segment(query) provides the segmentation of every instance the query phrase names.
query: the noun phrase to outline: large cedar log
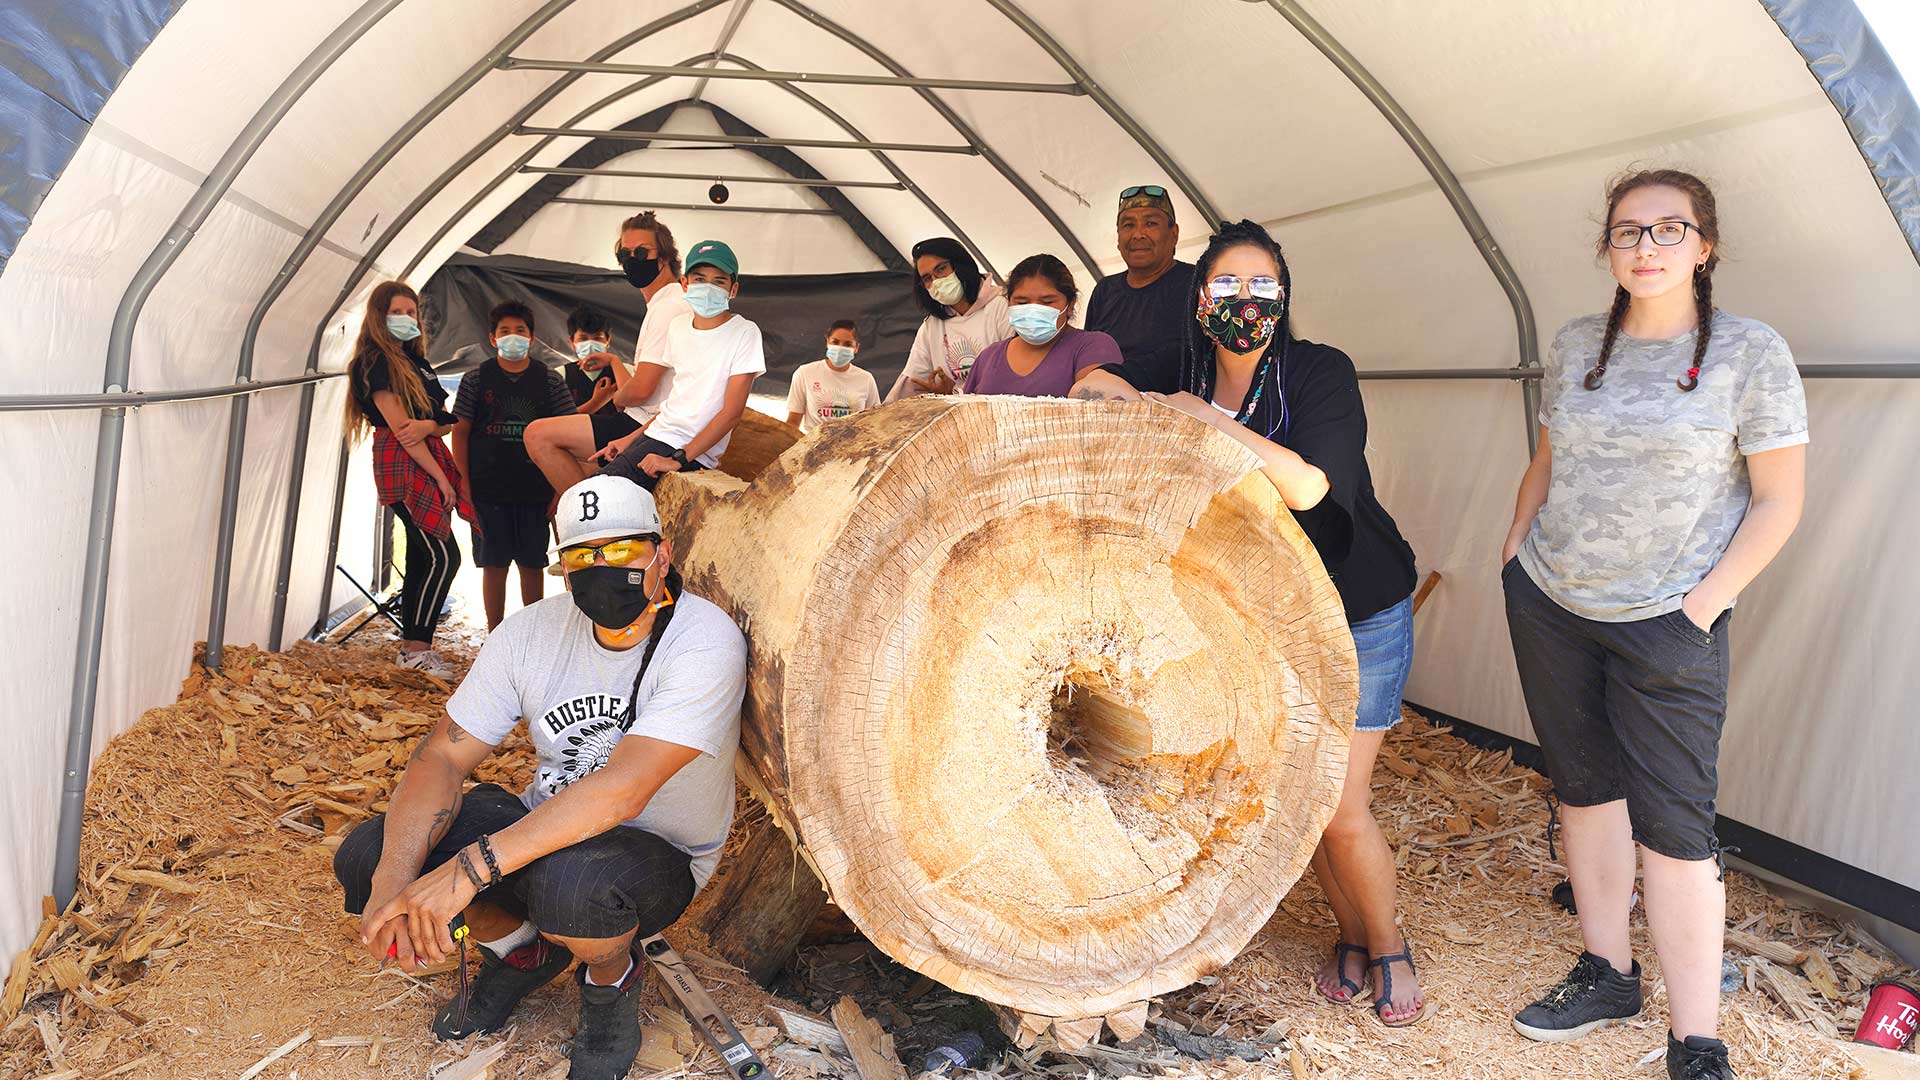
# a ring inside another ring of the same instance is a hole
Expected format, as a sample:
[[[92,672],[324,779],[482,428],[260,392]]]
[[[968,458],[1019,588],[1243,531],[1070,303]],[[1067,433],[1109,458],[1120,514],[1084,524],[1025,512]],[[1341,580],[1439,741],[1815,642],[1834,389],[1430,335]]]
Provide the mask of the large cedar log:
[[[688,589],[728,609],[744,628],[752,655],[743,724],[744,770],[839,905],[875,944],[902,963],[951,987],[1037,1018],[1101,1017],[1215,971],[1245,947],[1303,871],[1339,796],[1358,690],[1353,648],[1338,596],[1316,554],[1247,450],[1210,427],[1158,405],[949,396],[914,399],[828,423],[759,472],[752,483],[711,471],[665,479],[657,493]]]

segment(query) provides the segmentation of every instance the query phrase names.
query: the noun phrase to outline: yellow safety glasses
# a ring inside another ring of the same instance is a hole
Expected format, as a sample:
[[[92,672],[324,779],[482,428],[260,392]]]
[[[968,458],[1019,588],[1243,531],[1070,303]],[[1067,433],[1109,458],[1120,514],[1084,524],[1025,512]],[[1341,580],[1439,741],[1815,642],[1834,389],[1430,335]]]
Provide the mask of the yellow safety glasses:
[[[561,548],[557,554],[562,567],[568,570],[582,570],[594,565],[597,556],[602,557],[609,566],[624,567],[639,563],[651,562],[657,549],[654,542],[642,539],[618,539],[599,545],[580,545]]]

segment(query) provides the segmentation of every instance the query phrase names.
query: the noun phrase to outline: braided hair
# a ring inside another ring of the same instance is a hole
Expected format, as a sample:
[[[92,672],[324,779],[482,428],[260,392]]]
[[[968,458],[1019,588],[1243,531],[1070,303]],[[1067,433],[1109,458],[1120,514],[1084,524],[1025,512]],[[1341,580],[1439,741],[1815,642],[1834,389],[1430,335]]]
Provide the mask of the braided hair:
[[[1293,337],[1290,317],[1292,293],[1290,271],[1279,243],[1259,224],[1245,219],[1235,223],[1222,221],[1195,264],[1187,301],[1196,304],[1212,275],[1214,265],[1227,250],[1242,246],[1256,247],[1270,255],[1275,262],[1282,291],[1280,319],[1256,367],[1247,403],[1235,412],[1237,422],[1271,440],[1286,427],[1287,415],[1282,386],[1287,352]],[[1184,346],[1180,389],[1212,402],[1215,371],[1215,344],[1197,317],[1189,320]]]
[[[1675,188],[1688,196],[1692,204],[1695,227],[1703,239],[1713,244],[1705,262],[1693,269],[1692,287],[1697,317],[1696,337],[1691,367],[1675,384],[1684,392],[1696,389],[1712,334],[1712,273],[1719,260],[1719,227],[1715,197],[1707,184],[1694,174],[1672,169],[1638,170],[1616,179],[1608,190],[1606,216],[1597,245],[1599,256],[1608,256],[1608,232],[1620,200],[1636,189],[1658,186]],[[1617,287],[1606,325],[1599,358],[1582,383],[1588,391],[1598,389],[1605,377],[1608,363],[1631,298],[1625,287]]]

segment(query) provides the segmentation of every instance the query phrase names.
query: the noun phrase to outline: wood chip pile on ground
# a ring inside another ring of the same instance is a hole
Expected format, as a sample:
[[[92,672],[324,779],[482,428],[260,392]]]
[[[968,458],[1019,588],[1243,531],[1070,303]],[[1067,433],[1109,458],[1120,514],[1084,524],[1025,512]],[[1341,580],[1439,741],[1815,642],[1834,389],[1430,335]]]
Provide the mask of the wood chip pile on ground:
[[[571,980],[559,980],[528,998],[508,1031],[464,1044],[434,1044],[425,1029],[435,1004],[453,993],[451,968],[414,975],[383,971],[356,948],[330,869],[331,848],[347,827],[382,809],[410,749],[442,707],[446,686],[390,665],[390,643],[300,645],[282,656],[231,648],[224,674],[191,673],[177,704],[153,710],[98,758],[88,801],[80,896],[71,911],[49,914],[35,942],[9,966],[0,996],[0,1077],[401,1079],[560,1078],[577,1005]],[[1151,1004],[1140,1036],[1121,1044],[1110,1035],[1074,1056],[1054,1052],[1050,1036],[996,1060],[998,1075],[1361,1078],[1412,1076],[1497,1079],[1660,1075],[1661,1020],[1655,1018],[1563,1046],[1527,1043],[1506,1026],[1512,1012],[1563,974],[1579,946],[1574,921],[1545,899],[1561,873],[1546,855],[1544,781],[1498,754],[1473,748],[1410,714],[1381,756],[1377,805],[1402,869],[1404,918],[1435,1015],[1419,1027],[1388,1032],[1364,1008],[1334,1007],[1314,994],[1308,976],[1332,939],[1331,923],[1309,877],[1233,964]],[[981,1005],[889,961],[834,917],[825,918],[770,994],[708,952],[696,907],[667,935],[781,1077],[856,1077],[852,1045],[885,1038],[910,1072],[928,1048],[964,1029],[993,1031]],[[1850,1050],[1828,1036],[1850,1032],[1873,980],[1915,976],[1860,933],[1778,900],[1741,873],[1729,873],[1731,949],[1745,981],[1726,1001],[1722,1029],[1743,1076],[1842,1079],[1855,1067]],[[634,1076],[725,1075],[655,985],[643,999],[649,1039]],[[517,789],[532,763],[519,735],[480,774]],[[1650,1016],[1664,1015],[1656,960],[1640,926],[1635,940],[1648,974]],[[446,652],[465,665],[475,633]]]

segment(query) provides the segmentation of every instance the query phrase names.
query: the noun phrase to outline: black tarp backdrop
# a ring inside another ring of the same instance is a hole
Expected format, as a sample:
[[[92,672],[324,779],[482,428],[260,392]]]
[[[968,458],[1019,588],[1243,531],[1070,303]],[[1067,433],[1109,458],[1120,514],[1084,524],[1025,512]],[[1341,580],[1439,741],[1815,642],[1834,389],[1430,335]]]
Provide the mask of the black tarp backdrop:
[[[495,303],[515,299],[528,305],[535,315],[535,338],[557,352],[571,356],[566,333],[566,313],[580,305],[592,307],[609,318],[615,353],[630,358],[645,309],[641,294],[617,271],[514,255],[478,256],[455,254],[428,281],[421,296],[430,337],[429,360],[443,376],[456,376],[488,356],[486,314]],[[912,299],[907,275],[892,270],[836,275],[743,276],[734,310],[758,324],[762,330],[768,373],[755,382],[755,393],[785,395],[794,369],[821,357],[828,324],[849,317],[858,325],[861,350],[858,364],[872,372],[882,388],[889,387],[903,367],[921,316]],[[476,342],[482,349],[461,351]]]

